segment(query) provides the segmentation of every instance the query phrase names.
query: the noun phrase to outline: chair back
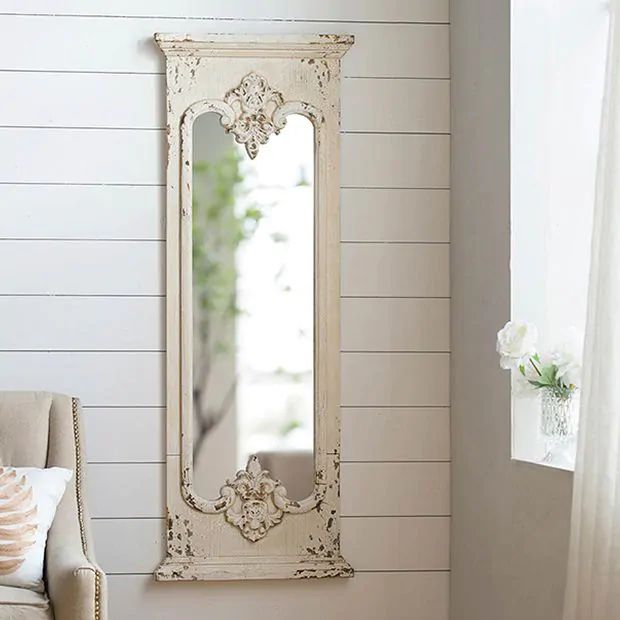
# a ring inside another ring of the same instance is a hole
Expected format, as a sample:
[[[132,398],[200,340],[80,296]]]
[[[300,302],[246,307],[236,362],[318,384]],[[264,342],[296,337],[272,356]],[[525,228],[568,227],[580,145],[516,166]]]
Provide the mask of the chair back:
[[[19,467],[34,467],[41,468],[55,466],[65,467],[74,470],[76,465],[76,438],[78,431],[75,408],[77,402],[68,396],[46,392],[24,392],[0,391],[0,465]]]

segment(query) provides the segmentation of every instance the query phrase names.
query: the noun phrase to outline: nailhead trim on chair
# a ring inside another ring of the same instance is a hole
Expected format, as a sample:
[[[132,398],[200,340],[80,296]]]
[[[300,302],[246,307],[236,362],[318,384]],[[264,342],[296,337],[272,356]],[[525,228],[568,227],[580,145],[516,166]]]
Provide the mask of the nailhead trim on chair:
[[[78,417],[79,411],[78,399],[72,397],[72,412],[75,452],[75,480],[78,518],[82,548],[84,554],[87,558],[87,543],[85,533],[83,508],[81,491],[82,487],[82,465],[79,423]],[[95,570],[95,595],[94,606],[95,616],[94,620],[100,620],[101,609],[100,608],[101,582],[100,570]]]
[[[100,572],[97,570],[95,570],[95,598],[94,602],[95,612],[95,620],[100,620],[100,599],[101,595],[100,588]]]
[[[73,427],[74,434],[75,456],[76,465],[75,466],[75,480],[77,504],[78,518],[82,548],[84,555],[87,555],[87,544],[85,536],[83,512],[81,493],[82,472],[81,451],[78,416],[78,400],[72,397],[72,405]]]

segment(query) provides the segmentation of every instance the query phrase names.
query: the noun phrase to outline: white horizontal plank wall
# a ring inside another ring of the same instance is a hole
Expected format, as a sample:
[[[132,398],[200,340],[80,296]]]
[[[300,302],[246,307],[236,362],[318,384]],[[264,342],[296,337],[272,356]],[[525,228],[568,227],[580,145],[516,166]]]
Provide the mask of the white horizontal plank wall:
[[[309,619],[402,620],[448,620],[450,443],[449,438],[449,134],[448,0],[257,0],[155,0],[79,2],[75,0],[6,0],[0,8],[0,90],[9,94],[0,103],[0,247],[0,373],[0,389],[51,389],[80,396],[84,404],[89,496],[99,560],[110,577],[110,617],[131,620],[252,616],[260,620]],[[354,579],[278,583],[156,584],[150,575],[162,555],[164,503],[164,103],[163,60],[151,40],[154,32],[352,33],[357,41],[343,63],[341,216],[342,228],[342,500],[344,553],[358,571]]]

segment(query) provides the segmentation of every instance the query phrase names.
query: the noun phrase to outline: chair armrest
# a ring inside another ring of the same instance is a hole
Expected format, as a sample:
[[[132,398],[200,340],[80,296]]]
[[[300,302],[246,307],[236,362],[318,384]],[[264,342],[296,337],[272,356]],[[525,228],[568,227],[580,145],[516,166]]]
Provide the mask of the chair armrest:
[[[47,581],[48,593],[53,609],[55,620],[103,620],[107,619],[106,600],[106,577],[102,570],[87,558],[83,551],[80,537],[67,536],[68,532],[53,528],[48,539],[47,562]]]
[[[57,395],[53,401],[50,419],[48,458],[48,466],[58,466],[72,469],[74,473],[58,506],[52,527],[49,531],[46,549],[45,577],[48,595],[52,604],[55,620],[107,620],[107,597],[105,575],[95,562],[89,516],[84,497],[84,479],[80,424],[80,407],[79,400]]]

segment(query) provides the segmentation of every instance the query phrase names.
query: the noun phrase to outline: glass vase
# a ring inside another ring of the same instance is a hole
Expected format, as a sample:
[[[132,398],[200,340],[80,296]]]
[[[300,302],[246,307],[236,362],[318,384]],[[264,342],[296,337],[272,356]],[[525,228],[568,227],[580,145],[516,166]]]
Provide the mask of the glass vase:
[[[566,449],[570,443],[574,441],[577,431],[576,388],[564,393],[550,388],[541,388],[541,405],[540,434],[545,443],[545,454],[543,461],[548,462],[553,460],[558,453]]]

